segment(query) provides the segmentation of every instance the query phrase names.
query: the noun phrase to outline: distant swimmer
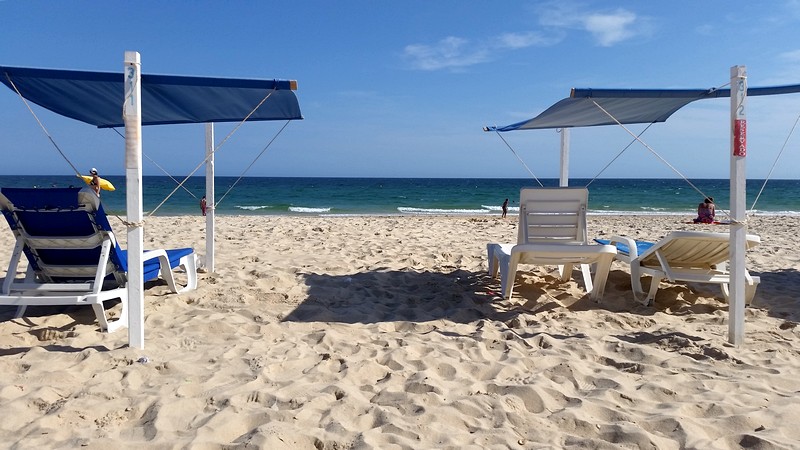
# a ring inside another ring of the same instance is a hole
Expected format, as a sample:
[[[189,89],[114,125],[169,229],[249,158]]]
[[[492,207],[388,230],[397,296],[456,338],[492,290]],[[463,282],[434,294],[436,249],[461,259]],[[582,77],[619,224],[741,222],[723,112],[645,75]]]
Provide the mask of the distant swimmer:
[[[99,197],[101,188],[100,185],[100,180],[97,169],[95,168],[91,168],[90,173],[90,174],[92,178],[89,184],[97,196]]]
[[[98,196],[100,195],[100,190],[114,191],[116,189],[111,182],[98,176],[98,172],[96,168],[91,168],[90,172],[89,170],[90,175],[79,175],[79,178],[83,179],[85,183],[89,185]]]

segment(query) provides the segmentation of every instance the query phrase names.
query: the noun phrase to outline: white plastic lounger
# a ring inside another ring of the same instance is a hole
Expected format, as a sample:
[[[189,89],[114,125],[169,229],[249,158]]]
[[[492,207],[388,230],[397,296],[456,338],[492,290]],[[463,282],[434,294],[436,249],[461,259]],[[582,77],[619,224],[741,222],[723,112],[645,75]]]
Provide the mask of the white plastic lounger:
[[[0,209],[10,226],[16,240],[7,272],[0,291],[0,305],[17,306],[16,317],[21,317],[28,305],[92,305],[101,328],[110,332],[127,325],[127,254],[119,247],[98,197],[87,188],[20,189],[4,187],[0,192]],[[154,250],[143,253],[143,280],[147,281],[162,277],[173,292],[179,293],[195,289],[197,285],[196,256],[191,248],[169,250]],[[119,318],[112,322],[107,319],[103,302],[118,298],[122,303],[122,311]],[[187,275],[187,285],[181,290],[174,279],[173,270],[182,266]],[[23,280],[15,278],[23,255],[27,258],[28,266]]]
[[[630,265],[632,289],[637,300],[646,305],[653,302],[661,280],[666,279],[672,282],[691,282],[720,284],[725,300],[729,297],[730,275],[726,268],[729,257],[729,233],[686,231],[674,231],[655,243],[644,242],[621,236],[614,236],[608,241],[596,239],[597,242],[615,245],[618,250],[617,259]],[[746,278],[745,302],[750,303],[754,296],[760,278],[745,272]],[[747,250],[761,243],[758,235],[746,235]],[[641,281],[643,275],[652,276],[649,292],[645,295]]]
[[[599,301],[602,297],[611,264],[617,252],[613,245],[597,245],[588,243],[586,224],[586,211],[588,204],[588,189],[560,187],[558,188],[522,188],[520,194],[520,208],[518,238],[517,244],[503,244],[491,243],[487,245],[490,275],[495,278],[499,270],[501,279],[501,290],[504,298],[511,298],[516,274],[519,264],[546,265],[559,265],[560,280],[565,281],[571,278],[573,266],[580,265],[585,287],[592,299]],[[594,281],[590,268],[594,264]]]

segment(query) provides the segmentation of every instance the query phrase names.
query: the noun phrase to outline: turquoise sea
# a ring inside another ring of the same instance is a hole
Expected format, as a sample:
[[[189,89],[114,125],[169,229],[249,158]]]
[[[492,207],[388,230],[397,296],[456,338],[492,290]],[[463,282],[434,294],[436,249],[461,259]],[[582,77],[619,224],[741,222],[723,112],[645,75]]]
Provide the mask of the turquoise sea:
[[[238,179],[234,177],[216,177],[217,215],[423,215],[427,214],[468,215],[498,215],[504,198],[509,198],[510,212],[516,212],[520,187],[537,186],[536,180],[525,179],[311,178],[253,177],[243,178],[231,189]],[[589,184],[591,214],[684,214],[691,217],[703,196],[683,179],[598,179]],[[780,215],[800,215],[800,180],[769,180],[753,211],[757,214]],[[204,177],[192,177],[156,211],[155,215],[178,215],[199,214],[199,200],[204,194]],[[177,183],[167,176],[145,176],[143,180],[144,207],[146,212],[152,211],[177,188]],[[81,180],[73,176],[0,176],[0,187],[39,187],[81,185]],[[729,209],[729,181],[725,179],[714,180],[690,180],[700,191],[715,198],[718,209]],[[123,176],[108,176],[118,190],[102,193],[102,200],[109,213],[125,214],[125,181]],[[747,184],[748,210],[765,180],[749,180]],[[570,186],[586,186],[590,179],[571,179]],[[541,182],[547,186],[558,186],[557,179],[545,179]]]

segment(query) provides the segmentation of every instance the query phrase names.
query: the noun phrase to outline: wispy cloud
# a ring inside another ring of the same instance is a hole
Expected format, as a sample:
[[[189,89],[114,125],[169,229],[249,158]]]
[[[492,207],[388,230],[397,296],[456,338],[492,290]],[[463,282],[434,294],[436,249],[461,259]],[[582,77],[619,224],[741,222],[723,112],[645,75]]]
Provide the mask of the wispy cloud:
[[[545,47],[554,45],[561,41],[562,37],[560,33],[549,35],[531,31],[522,33],[505,33],[495,38],[493,46],[499,49],[505,49],[512,50],[526,48],[534,46],[539,47]]]
[[[557,34],[549,36],[538,32],[525,32],[521,33],[506,33],[481,41],[473,41],[468,39],[452,36],[447,37],[434,44],[417,44],[409,45],[404,48],[403,55],[413,68],[431,71],[445,69],[456,70],[473,65],[491,61],[495,53],[502,51],[511,51],[536,46],[542,47],[554,45],[562,39]]]
[[[404,55],[411,63],[414,68],[425,70],[435,70],[451,68],[460,68],[488,61],[488,49],[484,46],[475,46],[467,39],[449,36],[432,45],[416,44],[405,46]]]
[[[695,32],[700,35],[705,36],[711,36],[714,32],[716,30],[716,26],[715,26],[711,24],[705,24],[698,26],[695,28]]]
[[[623,10],[619,10],[614,13],[608,14],[592,14],[585,17],[583,21],[586,30],[592,34],[601,46],[608,47],[628,39],[637,35],[636,31],[632,28],[636,21],[636,14]]]
[[[621,8],[611,11],[585,11],[582,6],[576,3],[564,2],[543,4],[539,10],[541,25],[558,29],[568,29],[585,31],[591,34],[599,46],[608,47],[639,36],[647,34],[648,26],[648,20],[631,11]]]
[[[403,56],[413,69],[430,71],[441,70],[457,70],[474,65],[488,62],[498,57],[498,53],[504,51],[508,52],[533,47],[546,47],[553,46],[564,40],[569,30],[580,30],[590,33],[598,45],[608,47],[647,34],[648,20],[628,10],[618,9],[608,12],[582,10],[578,4],[569,2],[554,2],[541,5],[536,11],[542,29],[518,32],[510,32],[479,40],[472,40],[462,37],[448,36],[433,44],[419,43],[406,46],[403,51]]]
[[[796,50],[795,50],[782,53],[778,56],[782,59],[791,63],[799,63],[800,61],[800,49]]]
[[[759,84],[797,84],[797,74],[800,69],[800,49],[781,52],[777,55],[771,68],[771,76],[760,79]]]

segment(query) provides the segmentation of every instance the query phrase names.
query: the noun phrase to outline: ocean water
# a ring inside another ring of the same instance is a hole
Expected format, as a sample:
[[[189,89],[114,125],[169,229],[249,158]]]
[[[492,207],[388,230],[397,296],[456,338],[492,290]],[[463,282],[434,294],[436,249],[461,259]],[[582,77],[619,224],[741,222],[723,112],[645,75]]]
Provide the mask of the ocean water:
[[[504,198],[509,198],[509,214],[518,212],[519,188],[538,185],[531,179],[307,178],[251,177],[241,179],[238,183],[236,177],[216,177],[216,213],[225,215],[499,215]],[[684,214],[692,217],[704,195],[713,196],[719,210],[729,209],[729,180],[691,180],[702,194],[682,179],[597,179],[588,186],[590,194],[589,214]],[[147,215],[154,210],[156,215],[179,215],[200,214],[199,199],[204,195],[204,177],[192,177],[181,188],[177,188],[177,182],[166,176],[145,176],[143,180],[144,209]],[[769,180],[752,212],[756,214],[781,215],[800,215],[800,180]],[[81,185],[82,181],[75,176],[0,176],[0,187],[40,187]],[[116,186],[117,191],[102,193],[102,202],[109,213],[125,214],[125,179],[120,176],[109,176],[109,180]],[[765,180],[747,180],[748,211]],[[571,179],[570,186],[586,186],[590,179]],[[558,180],[545,178],[542,182],[545,186],[558,186]]]

